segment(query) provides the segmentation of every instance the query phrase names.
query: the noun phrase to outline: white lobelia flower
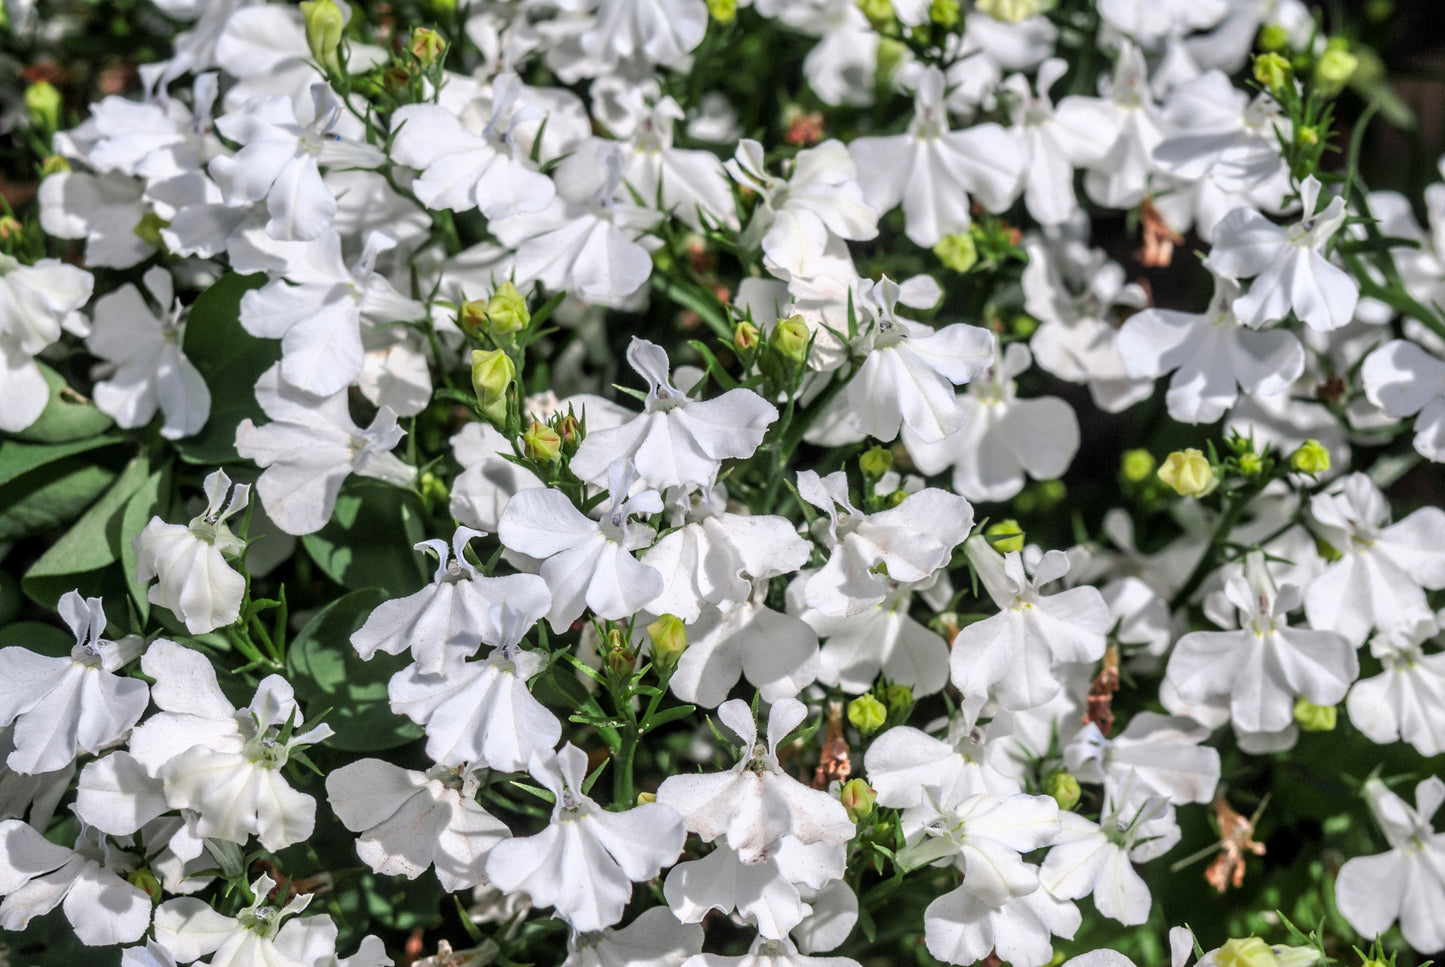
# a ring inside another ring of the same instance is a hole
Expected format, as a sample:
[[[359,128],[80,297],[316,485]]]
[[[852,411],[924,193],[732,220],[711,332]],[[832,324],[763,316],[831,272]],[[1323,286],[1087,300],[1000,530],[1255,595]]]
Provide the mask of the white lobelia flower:
[[[276,674],[262,680],[249,707],[237,710],[219,689],[213,665],[200,653],[163,639],[152,643],[142,660],[142,670],[156,680],[151,697],[162,711],[148,719],[131,737],[130,752],[151,776],[161,778],[170,807],[198,812],[197,835],[243,844],[254,834],[265,848],[274,851],[309,837],[314,827],[316,800],[293,789],[280,771],[294,750],[322,741],[334,733],[324,724],[303,732],[293,731],[303,720],[290,685]]]
[[[1067,64],[1061,59],[1051,58],[1038,67],[1035,93],[1024,76],[1018,73],[1005,80],[1002,87],[1015,95],[1011,115],[1011,133],[1024,155],[1024,201],[1029,214],[1044,226],[1063,224],[1080,209],[1073,185],[1074,168],[1098,166],[1113,144],[1113,136],[1099,137],[1100,132],[1117,132],[1117,126],[1110,124],[1109,105],[1104,99],[1070,96],[1054,106],[1047,93],[1067,73]]]
[[[563,631],[588,608],[604,619],[618,619],[632,615],[663,591],[662,574],[635,559],[630,552],[650,544],[655,532],[648,526],[630,521],[633,514],[658,514],[663,508],[661,497],[654,489],[627,496],[635,475],[632,466],[626,459],[618,459],[608,469],[610,501],[599,523],[580,513],[565,494],[547,487],[521,491],[510,499],[499,522],[498,536],[506,548],[542,561],[539,572],[553,594],[548,620],[555,631]]]
[[[1019,710],[1040,705],[1057,695],[1061,685],[1054,671],[1058,662],[1095,662],[1104,655],[1107,632],[1114,622],[1100,593],[1091,586],[1074,587],[1045,597],[1039,587],[1063,577],[1069,569],[1069,559],[1060,551],[1047,552],[1027,576],[1021,553],[1014,551],[1002,556],[980,535],[965,542],[966,556],[1000,613],[964,627],[954,639],[950,661],[952,681],[968,699],[990,696],[1006,709]]]
[[[1175,804],[1211,802],[1221,773],[1219,751],[1204,745],[1212,730],[1188,718],[1144,711],[1134,715],[1123,733],[1107,739],[1093,722],[1088,723],[1064,749],[1064,761],[1071,774],[1082,781],[1118,785],[1132,774],[1136,790],[1144,794],[1160,794]]]
[[[328,522],[344,479],[354,473],[401,486],[409,485],[416,472],[390,452],[404,435],[393,411],[383,405],[369,427],[362,431],[351,419],[345,391],[325,397],[309,394],[282,381],[279,363],[262,374],[256,385],[257,402],[273,422],[257,426],[247,417],[236,429],[236,450],[243,458],[253,460],[264,469],[255,486],[268,515],[286,534],[301,535],[317,531]]]
[[[718,719],[743,741],[742,757],[729,772],[670,776],[658,787],[658,802],[669,805],[685,817],[687,830],[710,842],[722,838],[746,865],[761,862],[776,850],[779,839],[790,834],[804,844],[848,842],[855,829],[840,801],[823,791],[811,789],[788,774],[777,762],[777,747],[808,715],[807,707],[797,699],[785,698],[773,704],[769,712],[766,745],[758,741],[756,724],[748,704],[736,698],[718,706]]]
[[[509,835],[507,827],[476,802],[478,782],[475,773],[436,765],[425,773],[404,769],[379,759],[366,758],[329,772],[325,781],[329,803],[345,827],[361,835],[357,842],[357,855],[377,874],[415,879],[433,864],[444,891],[453,892],[485,883],[484,866],[491,849]]]
[[[351,643],[363,659],[370,661],[379,650],[395,656],[409,649],[421,673],[436,674],[453,659],[464,659],[475,653],[481,640],[496,644],[502,629],[493,627],[493,607],[503,604],[522,616],[522,627],[528,628],[546,614],[551,605],[551,595],[542,579],[530,573],[489,578],[465,558],[466,545],[474,538],[486,535],[465,525],[457,529],[450,543],[436,539],[420,542],[414,549],[432,551],[439,559],[432,584],[407,597],[385,602],[373,611],[364,625],[351,635]]]
[[[84,270],[53,259],[43,259],[26,266],[8,254],[0,253],[0,430],[15,432],[30,426],[44,410],[50,398],[50,389],[33,357],[60,338],[62,327],[82,332],[86,324],[78,310],[89,300],[95,280]]]
[[[1371,653],[1383,664],[1383,674],[1355,682],[1346,700],[1346,707],[1352,723],[1375,743],[1388,744],[1402,739],[1412,745],[1423,756],[1436,756],[1445,750],[1445,652],[1424,653],[1423,645],[1439,633],[1438,623],[1432,620],[1377,635],[1370,640]]]
[[[861,280],[856,284],[855,303],[872,320],[859,345],[867,355],[858,371],[847,385],[847,398],[853,421],[861,432],[887,443],[903,430],[905,442],[935,443],[962,426],[964,415],[954,388],[983,374],[994,360],[995,338],[989,330],[959,323],[937,329],[901,318],[895,314],[901,286],[884,276],[876,284]]]
[[[908,440],[908,449],[919,471],[930,476],[952,466],[954,491],[974,501],[999,501],[1009,499],[1022,490],[1027,475],[1040,480],[1058,479],[1067,469],[1080,446],[1079,422],[1071,405],[1056,397],[1017,398],[1015,378],[1031,366],[1032,356],[1023,343],[1013,343],[1001,348],[988,372],[969,383],[968,392],[957,401],[964,418],[960,428],[934,443]]]
[[[1139,794],[1134,777],[1126,775],[1122,783],[1107,782],[1098,825],[1073,811],[1060,813],[1062,829],[1040,870],[1040,882],[1055,898],[1077,900],[1091,894],[1100,913],[1127,926],[1146,923],[1152,903],[1148,885],[1133,866],[1162,856],[1178,842],[1182,834],[1175,820],[1175,808],[1164,796]]]
[[[151,900],[145,891],[125,878],[140,866],[136,857],[114,847],[96,830],[83,830],[73,850],[48,841],[36,829],[18,820],[0,821],[0,896],[0,926],[9,931],[24,931],[31,920],[61,906],[79,941],[89,946],[106,946],[136,941],[146,932],[151,923]]]
[[[249,501],[250,487],[247,483],[231,487],[231,480],[222,469],[207,475],[204,484],[208,507],[185,525],[167,523],[155,515],[132,543],[137,565],[137,581],[143,584],[154,578],[160,579],[148,591],[148,599],[180,616],[191,634],[202,634],[237,621],[246,585],[245,579],[228,563],[244,554],[245,544],[232,534],[225,521],[245,508]]]
[[[74,763],[70,763],[58,770],[31,774],[20,773],[9,767],[6,761],[15,749],[13,738],[14,726],[0,727],[0,819],[24,818],[28,815],[30,823],[38,829],[48,828],[58,806],[70,788],[76,772]]]
[[[620,921],[635,882],[650,880],[681,854],[687,832],[677,812],[660,802],[642,804],[622,812],[607,812],[581,791],[587,771],[587,754],[568,743],[553,757],[534,756],[528,771],[553,794],[555,803],[550,825],[532,837],[506,839],[493,848],[486,865],[487,880],[506,893],[525,891],[537,906],[550,906],[578,932],[597,931]]]
[[[425,674],[415,662],[393,676],[387,688],[392,710],[424,726],[427,733],[426,753],[433,761],[449,767],[485,765],[500,771],[522,771],[536,755],[548,755],[561,737],[561,724],[553,713],[530,693],[526,684],[546,666],[546,655],[520,648],[524,636],[537,619],[500,604],[494,606],[487,624],[499,630],[495,647],[484,660],[464,662],[454,658],[434,674]]]
[[[1130,36],[1141,45],[1153,47],[1169,39],[1212,27],[1231,13],[1227,0],[1099,0],[1098,9],[1100,18],[1117,32]]]
[[[748,953],[735,956],[706,953],[698,954],[685,960],[680,967],[861,967],[858,961],[848,957],[836,956],[817,957],[800,953],[797,946],[789,939],[770,939],[760,934],[753,942]]]
[[[964,884],[931,902],[924,912],[926,948],[936,957],[950,963],[964,965],[977,963],[993,953],[1015,967],[1043,967],[1053,957],[1052,936],[1072,938],[1082,922],[1082,916],[1074,903],[1056,898],[1043,888],[992,906],[971,891]]]
[[[82,752],[95,753],[122,738],[136,723],[146,708],[148,691],[145,682],[115,674],[140,654],[144,644],[138,636],[128,636],[117,642],[103,638],[106,621],[100,598],[84,598],[75,590],[62,596],[56,607],[77,641],[68,657],[47,657],[20,647],[0,648],[0,678],[7,684],[0,692],[0,728],[15,723],[12,739],[14,748],[6,760],[9,768],[24,774],[46,773],[64,768]]]
[[[1237,302],[1239,283],[1216,274],[1214,296],[1202,315],[1149,307],[1127,319],[1118,335],[1118,349],[1129,377],[1153,379],[1175,370],[1166,399],[1170,418],[1183,423],[1212,423],[1223,417],[1238,399],[1240,389],[1249,396],[1285,393],[1305,370],[1304,348],[1294,334],[1282,328],[1259,332],[1244,326],[1232,308]]]
[[[695,0],[600,0],[595,5],[595,18],[580,38],[580,46],[589,56],[608,66],[635,58],[662,65],[673,65],[701,43],[709,23],[706,5]]]
[[[768,269],[781,278],[809,278],[819,273],[830,239],[862,240],[876,237],[879,212],[865,200],[854,163],[843,144],[833,139],[797,153],[788,180],[767,173],[762,144],[743,138],[734,157],[724,164],[730,176],[741,186],[758,193],[761,199],[742,238],[746,245],[761,245]]]
[[[823,478],[810,469],[797,474],[798,492],[802,499],[824,511],[828,518],[825,525],[820,520],[820,540],[830,551],[828,562],[808,579],[802,590],[804,604],[826,615],[840,618],[858,614],[886,600],[890,581],[922,582],[947,563],[955,547],[965,539],[973,524],[973,510],[965,498],[931,487],[909,495],[898,506],[870,515],[863,514],[849,501],[846,476],[841,470]],[[881,565],[887,574],[878,573]]]
[[[713,708],[723,701],[741,676],[758,689],[765,703],[795,696],[816,680],[818,667],[818,637],[811,627],[796,616],[771,610],[766,604],[768,581],[756,582],[754,591],[733,609],[723,613],[712,607],[687,628],[688,643],[669,682],[672,692],[684,700]]]
[[[1366,357],[1361,370],[1361,378],[1367,398],[1392,418],[1401,419],[1415,416],[1414,447],[1421,455],[1435,462],[1445,461],[1445,363],[1414,343],[1404,340],[1393,340],[1376,349]]]
[[[205,425],[210,414],[211,395],[204,379],[181,351],[185,331],[184,310],[174,298],[171,274],[158,266],[146,271],[143,282],[159,311],[154,311],[134,285],[128,283],[96,300],[93,327],[87,339],[87,347],[104,362],[96,368],[94,395],[97,406],[124,427],[140,427],[149,422],[159,408],[164,419],[160,434],[170,440],[195,434]]]
[[[740,916],[755,923],[762,937],[785,939],[810,913],[810,904],[804,900],[804,891],[820,890],[843,876],[846,871],[846,845],[839,843],[802,844],[794,836],[784,835],[766,857],[748,864],[737,851],[723,845],[699,859],[679,863],[669,872],[663,892],[674,914],[687,923],[700,923],[712,910],[727,914],[735,910]]]
[[[464,212],[477,208],[489,221],[544,209],[556,193],[551,179],[532,168],[513,134],[518,125],[543,118],[543,112],[534,106],[512,111],[524,85],[515,73],[507,72],[493,78],[490,119],[480,133],[473,133],[454,113],[437,104],[404,105],[392,115],[392,161],[423,172],[412,184],[412,191],[427,208]]]
[[[349,268],[342,261],[340,236],[335,230],[324,231],[287,270],[284,279],[274,279],[263,288],[245,293],[240,304],[240,323],[253,337],[282,340],[281,377],[291,386],[322,397],[341,392],[360,377],[364,363],[362,324],[381,325],[419,319],[427,313],[423,305],[400,295],[383,275],[375,271],[376,257],[396,246],[396,239],[385,232],[371,232],[357,262]]]
[[[223,192],[227,205],[236,206],[257,202],[265,197],[270,218],[265,230],[274,239],[310,241],[319,237],[333,221],[338,202],[321,177],[320,166],[374,168],[386,160],[385,154],[371,145],[345,138],[332,130],[343,113],[343,104],[324,82],[311,87],[311,110],[299,117],[292,98],[278,95],[260,96],[248,100],[242,109],[217,118],[216,131],[243,146],[234,156],[218,156],[210,162],[209,171]]]
[[[761,443],[769,425],[777,419],[778,410],[752,390],[736,388],[708,401],[692,400],[671,382],[667,354],[658,344],[633,336],[627,351],[628,364],[650,384],[643,413],[617,427],[587,433],[568,465],[579,478],[601,484],[615,460],[625,458],[634,462],[639,478],[656,489],[696,484],[710,489],[723,459],[750,457]]]
[[[322,922],[329,925],[334,955],[335,927],[328,917],[318,916],[290,920],[309,906],[313,894],[298,894],[281,906],[272,905],[271,895],[278,884],[264,873],[251,884],[252,901],[231,918],[217,912],[205,901],[190,896],[169,900],[157,907],[155,915],[156,943],[180,963],[189,963],[210,954],[210,967],[310,967],[312,959],[295,956],[309,946],[307,934]]]
[[[683,961],[702,950],[703,928],[692,923],[682,924],[666,907],[655,907],[641,913],[627,926],[577,934],[569,936],[568,955],[560,967],[679,967]]]
[[[1315,211],[1322,185],[1311,175],[1298,186],[1304,217],[1293,227],[1279,227],[1253,208],[1238,208],[1226,215],[1216,228],[1215,244],[1205,264],[1218,274],[1235,279],[1255,277],[1247,292],[1233,301],[1233,310],[1243,324],[1255,329],[1268,322],[1284,319],[1291,310],[1312,329],[1323,332],[1339,328],[1352,320],[1359,295],[1358,284],[1343,270],[1331,264],[1324,254],[1324,247],[1345,222],[1345,199],[1336,196],[1323,210]]]
[[[1365,475],[1356,472],[1311,499],[1310,514],[1320,526],[1320,536],[1342,556],[1306,585],[1304,599],[1305,613],[1312,627],[1335,630],[1355,645],[1364,643],[1372,626],[1383,632],[1433,618],[1423,590],[1445,588],[1445,511],[1438,507],[1424,507],[1391,525],[1389,504],[1383,492]]]
[[[1412,809],[1376,777],[1366,781],[1364,791],[1370,809],[1392,849],[1382,854],[1352,858],[1341,867],[1334,888],[1339,912],[1365,937],[1378,937],[1397,920],[1407,943],[1423,953],[1445,949],[1445,833],[1435,833],[1430,821],[1445,800],[1445,782],[1433,775],[1416,786],[1416,808]]]
[[[946,734],[942,740],[910,726],[892,727],[875,738],[868,748],[864,761],[864,771],[878,795],[877,804],[889,808],[914,808],[923,803],[927,785],[950,789],[961,797],[985,793],[1003,798],[1022,792],[1020,780],[1002,772],[998,765],[1012,734],[1012,714],[998,713],[987,725],[976,725],[976,709],[983,704],[975,700],[948,721]]]
[[[1108,131],[1113,133],[1111,146],[1101,160],[1089,168],[1084,180],[1085,190],[1091,199],[1104,207],[1125,210],[1138,206],[1147,196],[1158,175],[1152,152],[1164,139],[1168,129],[1149,87],[1148,69],[1142,51],[1132,44],[1123,41],[1112,75],[1106,84],[1101,78],[1100,85],[1105,96],[1104,110]]]
[[[1203,702],[1215,697],[1227,697],[1231,718],[1237,730],[1246,733],[1275,733],[1292,725],[1295,697],[1302,695],[1314,705],[1331,706],[1341,701],[1359,672],[1356,650],[1344,636],[1333,631],[1289,627],[1286,614],[1299,606],[1300,592],[1293,584],[1277,589],[1261,551],[1246,555],[1244,567],[1227,578],[1224,589],[1206,599],[1206,612],[1217,625],[1238,630],[1192,632],[1178,639],[1166,669],[1166,681],[1185,702]],[[1230,609],[1237,610],[1237,623]]]
[[[944,97],[945,75],[937,67],[928,67],[917,78],[914,117],[906,133],[885,137],[859,137],[848,145],[867,202],[883,213],[902,203],[906,221],[905,235],[918,246],[934,246],[945,235],[966,231],[971,224],[971,195],[992,213],[1005,210],[1016,198],[1025,160],[1018,143],[999,125],[987,122],[956,131],[949,130]]]
[[[670,97],[662,97],[654,104],[643,107],[625,154],[624,177],[645,203],[656,206],[695,229],[703,230],[708,223],[738,229],[730,182],[721,162],[711,151],[682,149],[673,146],[675,123],[687,117],[680,106]]]

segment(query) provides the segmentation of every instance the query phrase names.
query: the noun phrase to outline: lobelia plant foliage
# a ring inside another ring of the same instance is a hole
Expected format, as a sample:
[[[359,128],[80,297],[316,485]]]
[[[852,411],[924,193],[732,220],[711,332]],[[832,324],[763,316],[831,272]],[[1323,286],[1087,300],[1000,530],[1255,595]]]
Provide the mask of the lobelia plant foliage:
[[[0,258],[0,964],[252,967],[482,967],[493,965],[1187,967],[1413,966],[1445,948],[1445,833],[1436,832],[1445,707],[1445,187],[1432,172],[1404,194],[1369,189],[1374,133],[1415,122],[1384,78],[1387,3],[1347,22],[1300,4],[1122,0],[357,0],[4,1],[0,43]]]

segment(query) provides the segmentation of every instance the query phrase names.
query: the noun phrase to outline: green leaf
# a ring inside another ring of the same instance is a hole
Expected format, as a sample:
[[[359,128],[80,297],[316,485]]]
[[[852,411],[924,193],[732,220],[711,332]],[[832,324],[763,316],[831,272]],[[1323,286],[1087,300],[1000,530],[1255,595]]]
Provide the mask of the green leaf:
[[[63,593],[77,586],[73,575],[106,568],[120,559],[121,517],[128,500],[146,481],[150,473],[149,460],[145,455],[134,457],[109,490],[82,515],[79,520],[34,563],[22,579],[22,590],[43,607],[53,607]]]
[[[0,489],[0,541],[11,541],[50,530],[77,518],[116,477],[115,470],[83,459],[72,459],[49,464]]]
[[[114,435],[60,443],[42,444],[8,440],[0,444],[0,485],[7,484],[24,474],[58,460],[104,446],[122,442],[122,438]]]
[[[380,588],[389,591],[393,597],[412,593],[424,585],[431,574],[421,554],[413,550],[418,515],[409,492],[387,485],[358,480],[350,482],[339,498],[331,520],[318,532],[301,538],[302,545],[320,568],[337,583],[349,589]]]
[[[38,366],[50,389],[50,400],[37,421],[24,430],[12,435],[19,440],[47,443],[59,443],[81,440],[97,436],[112,426],[113,420],[97,408],[94,403],[68,391],[65,379],[48,366],[37,361]]]
[[[397,747],[424,735],[421,727],[391,711],[386,688],[391,676],[410,663],[410,655],[391,656],[380,652],[372,661],[363,661],[350,644],[350,636],[363,625],[373,610],[391,597],[381,589],[364,589],[345,595],[318,612],[298,634],[288,648],[287,663],[289,676],[310,722],[318,712],[328,707],[334,709],[325,721],[337,732],[326,744],[333,749],[356,752],[371,752]]]
[[[74,636],[63,628],[56,625],[33,621],[22,621],[0,628],[0,647],[22,647],[34,652],[51,657],[68,657],[75,643]]]
[[[129,497],[122,512],[120,527],[120,561],[129,593],[141,622],[146,622],[149,616],[150,604],[146,585],[136,580],[137,571],[136,556],[133,547],[133,541],[155,515],[161,513],[161,493],[166,491],[168,472],[165,468],[152,474]]]
[[[246,292],[260,287],[266,280],[264,273],[244,276],[228,273],[199,296],[189,312],[182,350],[203,376],[211,393],[210,417],[200,433],[175,443],[184,460],[209,465],[239,460],[234,447],[235,430],[243,419],[264,420],[264,415],[255,400],[254,389],[259,376],[280,358],[280,342],[252,337],[239,324],[240,301]]]

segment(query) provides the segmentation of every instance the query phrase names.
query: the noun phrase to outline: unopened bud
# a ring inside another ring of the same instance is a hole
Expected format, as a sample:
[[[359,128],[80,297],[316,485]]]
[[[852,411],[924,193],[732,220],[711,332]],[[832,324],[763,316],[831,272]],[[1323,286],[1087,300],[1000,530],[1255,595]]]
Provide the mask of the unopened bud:
[[[1293,452],[1290,458],[1290,467],[1297,472],[1315,475],[1328,471],[1331,465],[1329,450],[1319,441],[1315,439],[1308,439],[1297,449]]]
[[[961,14],[961,6],[958,0],[932,0],[929,10],[929,19],[934,23],[947,29],[954,27],[959,22]]]
[[[840,801],[847,811],[849,819],[856,825],[873,813],[878,793],[861,778],[854,778],[845,783],[840,791]]]
[[[974,7],[977,11],[1005,23],[1017,24],[1038,14],[1043,10],[1044,4],[1039,0],[978,0]]]
[[[530,323],[531,319],[526,300],[509,280],[500,284],[487,303],[485,309],[490,331],[494,338],[510,335],[526,328]]]
[[[505,422],[507,414],[507,393],[516,376],[515,364],[502,349],[488,351],[474,350],[472,354],[472,383],[483,412],[495,426]]]
[[[24,92],[23,101],[34,125],[48,132],[53,132],[58,128],[62,103],[62,97],[59,91],[53,84],[42,80],[29,85]]]
[[[1349,81],[1360,64],[1358,58],[1341,47],[1331,47],[1325,51],[1316,64],[1315,73],[1319,86],[1329,91],[1340,91]]]
[[[664,614],[646,627],[651,645],[651,654],[654,662],[661,668],[670,668],[676,663],[688,645],[685,625],[679,617],[671,614]]]
[[[1279,959],[1269,945],[1260,938],[1251,936],[1247,938],[1227,940],[1214,954],[1214,961],[1217,967],[1280,967]]]
[[[795,315],[785,319],[780,319],[770,335],[770,345],[782,356],[800,365],[806,357],[811,334],[802,316]]]
[[[1238,462],[1241,473],[1249,477],[1257,476],[1263,471],[1263,462],[1260,456],[1252,452],[1247,452],[1239,457]]]
[[[1081,788],[1077,779],[1070,773],[1063,771],[1057,771],[1050,774],[1046,779],[1044,785],[1045,794],[1053,798],[1061,810],[1070,810],[1077,805],[1081,797]]]
[[[446,42],[434,29],[423,27],[414,29],[410,48],[412,55],[426,68],[439,62],[446,49]]]
[[[422,474],[419,484],[422,497],[433,505],[444,505],[449,501],[450,495],[447,487],[443,480],[434,473],[428,471]]]
[[[305,23],[305,34],[309,50],[313,58],[330,72],[341,73],[339,50],[346,19],[345,13],[335,0],[303,0],[300,4]]]
[[[642,805],[656,802],[657,798],[656,794],[651,792],[639,792],[636,801],[637,805]]]
[[[864,735],[869,735],[881,728],[887,722],[887,708],[871,694],[865,693],[849,703],[847,709],[848,720]]]
[[[457,326],[470,335],[475,335],[485,330],[487,321],[486,303],[481,300],[469,300],[462,303],[457,313]]]
[[[1312,126],[1301,126],[1296,133],[1296,143],[1302,146],[1315,146],[1318,142],[1318,129]]]
[[[1032,335],[1038,328],[1040,323],[1036,318],[1027,314],[1021,313],[1014,316],[1011,322],[1011,328],[1014,334],[1022,338],[1026,338]]]
[[[522,434],[522,445],[524,454],[530,459],[542,462],[550,462],[559,459],[562,447],[561,436],[551,427],[534,419]]]
[[[1261,30],[1258,41],[1261,49],[1272,52],[1283,50],[1288,46],[1289,41],[1288,32],[1281,24],[1268,24]]]
[[[1320,732],[1333,731],[1337,724],[1337,707],[1332,705],[1328,706],[1315,705],[1301,695],[1295,702],[1293,710],[1293,718],[1302,730],[1308,732]]]
[[[605,638],[606,643],[605,662],[609,671],[619,677],[628,675],[635,666],[635,657],[620,631],[614,628],[608,631]]]
[[[135,235],[147,244],[155,248],[164,249],[164,244],[161,234],[162,229],[168,227],[170,223],[154,212],[146,212],[133,230]]]
[[[1121,462],[1121,473],[1124,479],[1132,483],[1141,483],[1145,481],[1155,472],[1156,462],[1149,450],[1141,449],[1132,449],[1124,453]]]
[[[1262,54],[1255,59],[1253,72],[1255,80],[1271,92],[1277,94],[1282,90],[1290,77],[1291,66],[1288,60],[1279,54],[1271,52]]]
[[[891,25],[895,17],[895,13],[891,0],[858,0],[857,6],[875,29],[882,29]]]
[[[889,717],[893,722],[900,722],[906,720],[914,705],[914,698],[912,690],[909,686],[894,683],[886,688],[884,696],[888,709]]]
[[[555,419],[554,427],[558,433],[562,443],[563,452],[569,456],[574,455],[581,440],[582,434],[582,429],[580,421],[570,413]]]
[[[1015,519],[1005,519],[989,526],[984,532],[990,543],[999,553],[1021,552],[1024,547],[1024,531]]]
[[[859,465],[864,477],[870,480],[878,480],[891,468],[893,461],[892,453],[888,449],[875,446],[862,454],[859,458]]]
[[[52,154],[43,159],[41,166],[41,178],[55,174],[72,171],[72,167],[69,160],[58,154]]]
[[[760,332],[758,327],[747,321],[742,321],[735,326],[733,332],[733,342],[734,348],[741,352],[756,348],[760,340]]]
[[[11,215],[0,216],[0,242],[7,242],[20,236],[23,232],[23,226],[21,222]]]
[[[1209,462],[1202,452],[1192,447],[1183,451],[1172,452],[1158,471],[1158,477],[1166,484],[1182,496],[1198,497],[1208,493],[1215,485],[1215,477]]]
[[[933,252],[946,267],[958,273],[966,273],[977,263],[978,257],[976,241],[969,231],[944,236],[933,248]]]
[[[127,877],[127,881],[134,886],[138,887],[148,895],[153,903],[158,902],[162,899],[163,892],[161,882],[149,869],[141,868],[130,873]]]
[[[736,18],[738,5],[737,0],[707,0],[707,7],[710,17],[715,21],[721,24],[729,24]]]

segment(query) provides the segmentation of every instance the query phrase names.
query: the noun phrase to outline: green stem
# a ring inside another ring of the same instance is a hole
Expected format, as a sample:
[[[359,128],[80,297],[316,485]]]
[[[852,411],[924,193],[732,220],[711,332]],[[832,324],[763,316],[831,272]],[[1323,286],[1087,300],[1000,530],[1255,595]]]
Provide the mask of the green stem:
[[[1231,502],[1220,519],[1211,537],[1209,545],[1184,584],[1170,601],[1171,611],[1185,604],[1213,569],[1220,552],[1228,541],[1229,534],[1238,523],[1245,509],[1262,490],[1267,480],[1262,480],[1246,489]]]

